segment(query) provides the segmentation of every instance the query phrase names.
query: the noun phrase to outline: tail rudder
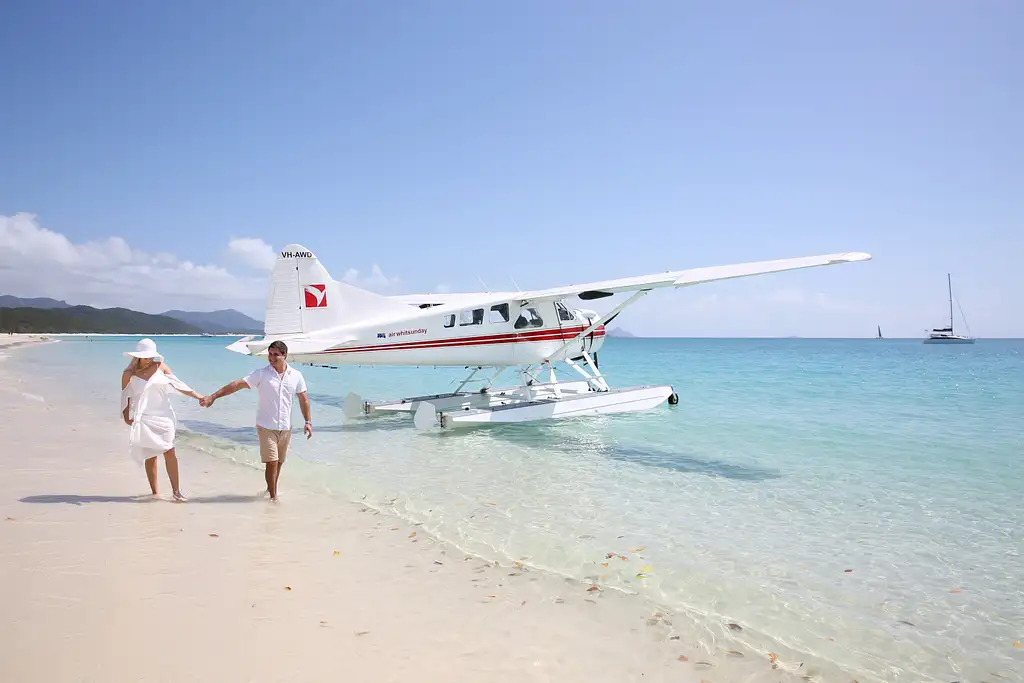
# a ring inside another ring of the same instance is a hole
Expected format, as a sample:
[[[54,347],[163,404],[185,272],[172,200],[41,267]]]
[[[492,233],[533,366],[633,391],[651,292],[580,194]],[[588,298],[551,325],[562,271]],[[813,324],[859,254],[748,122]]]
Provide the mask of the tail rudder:
[[[386,297],[334,280],[312,252],[298,244],[290,244],[280,251],[272,273],[264,329],[265,336],[303,335],[334,327],[357,324],[384,316],[399,316],[413,312],[410,306],[396,302]]]

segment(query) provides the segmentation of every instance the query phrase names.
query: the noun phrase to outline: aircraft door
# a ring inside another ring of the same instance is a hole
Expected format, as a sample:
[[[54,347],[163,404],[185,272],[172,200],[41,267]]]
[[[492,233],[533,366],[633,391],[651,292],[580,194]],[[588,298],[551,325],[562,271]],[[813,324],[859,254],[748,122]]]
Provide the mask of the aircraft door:
[[[517,336],[540,330],[544,327],[545,322],[539,305],[534,304],[521,307],[515,306],[511,312],[515,319],[513,329]],[[535,345],[523,343],[517,339],[517,343],[513,344],[513,362],[517,364],[533,364],[539,362],[536,352],[532,349]]]

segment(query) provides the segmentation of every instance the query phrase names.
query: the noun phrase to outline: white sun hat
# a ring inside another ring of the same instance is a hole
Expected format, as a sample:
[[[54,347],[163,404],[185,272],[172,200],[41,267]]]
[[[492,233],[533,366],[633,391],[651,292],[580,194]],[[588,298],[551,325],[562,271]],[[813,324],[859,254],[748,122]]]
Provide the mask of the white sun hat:
[[[144,338],[138,342],[134,351],[123,352],[126,357],[145,358],[150,358],[163,360],[163,356],[158,353],[156,345],[154,341],[148,338]]]

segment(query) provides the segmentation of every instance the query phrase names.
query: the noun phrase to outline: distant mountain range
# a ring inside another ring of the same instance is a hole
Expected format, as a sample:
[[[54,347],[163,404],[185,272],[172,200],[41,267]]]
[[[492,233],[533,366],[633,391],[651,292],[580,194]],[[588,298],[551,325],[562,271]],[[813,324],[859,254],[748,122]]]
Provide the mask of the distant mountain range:
[[[170,317],[142,313],[121,308],[99,309],[86,306],[71,306],[63,308],[52,308],[6,307],[0,308],[0,332],[37,333],[154,334],[201,334],[202,329]]]
[[[8,295],[0,295],[0,307],[13,308],[21,307],[47,309],[58,309],[71,307],[65,301],[48,298],[21,298]]]
[[[224,309],[210,312],[193,312],[177,310],[166,311],[161,315],[179,320],[203,329],[206,333],[232,333],[263,334],[264,323],[254,319],[234,309]]]
[[[210,312],[168,311],[158,315],[148,314],[123,308],[111,308],[99,309],[88,306],[72,306],[61,300],[46,298],[21,298],[0,294],[0,331],[32,333],[163,334],[262,334],[263,323],[233,309],[227,309]]]

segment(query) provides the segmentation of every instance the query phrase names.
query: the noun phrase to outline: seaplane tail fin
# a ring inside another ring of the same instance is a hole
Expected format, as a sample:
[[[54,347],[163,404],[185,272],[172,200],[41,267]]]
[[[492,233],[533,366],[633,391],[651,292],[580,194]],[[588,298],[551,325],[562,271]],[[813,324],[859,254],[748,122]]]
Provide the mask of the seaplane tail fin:
[[[413,307],[377,294],[334,280],[312,252],[299,244],[289,244],[278,255],[271,277],[270,289],[268,294],[264,333],[266,339],[305,336],[327,329],[359,324],[383,317],[395,317],[414,314]]]

